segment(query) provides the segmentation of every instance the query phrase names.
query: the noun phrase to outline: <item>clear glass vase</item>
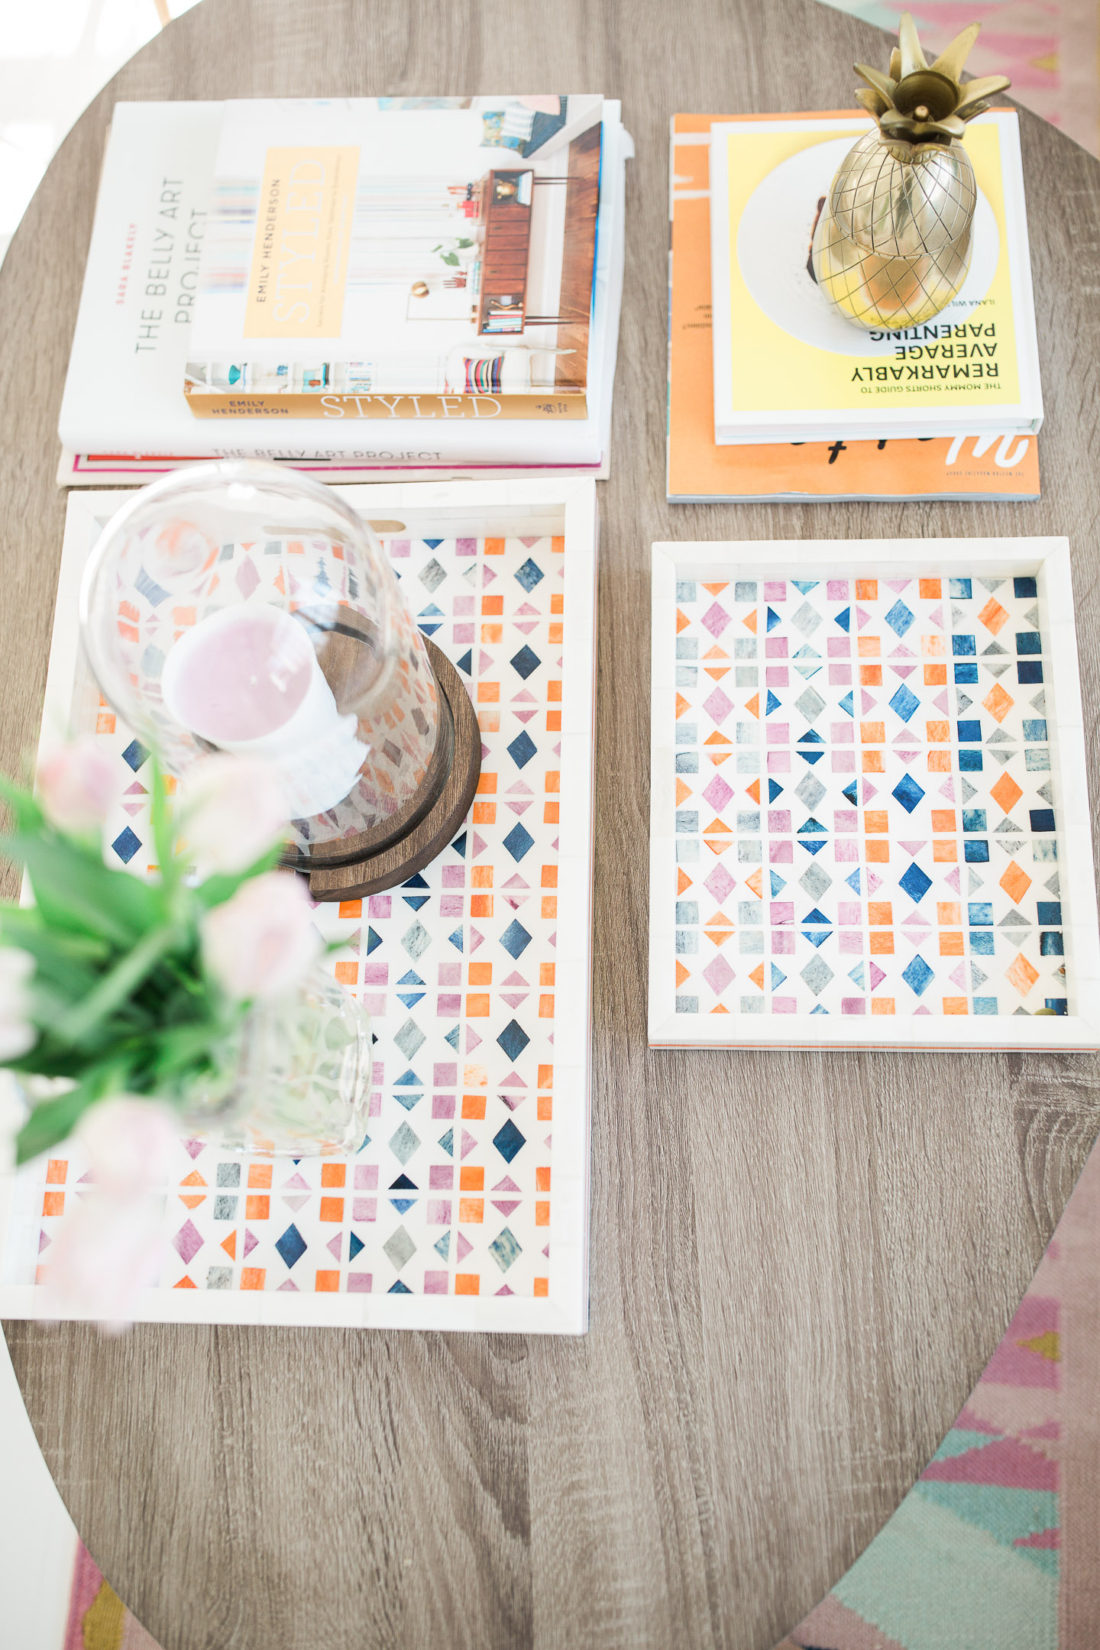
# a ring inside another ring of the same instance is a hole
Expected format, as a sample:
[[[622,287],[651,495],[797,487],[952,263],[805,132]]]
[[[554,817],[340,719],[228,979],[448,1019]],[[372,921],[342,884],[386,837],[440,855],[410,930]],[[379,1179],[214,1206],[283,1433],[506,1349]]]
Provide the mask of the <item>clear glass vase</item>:
[[[292,996],[256,1006],[243,1021],[235,1058],[221,1080],[202,1087],[184,1116],[190,1133],[224,1149],[295,1157],[342,1155],[359,1149],[367,1130],[372,1054],[370,1018],[358,1002],[334,979],[322,959]]]

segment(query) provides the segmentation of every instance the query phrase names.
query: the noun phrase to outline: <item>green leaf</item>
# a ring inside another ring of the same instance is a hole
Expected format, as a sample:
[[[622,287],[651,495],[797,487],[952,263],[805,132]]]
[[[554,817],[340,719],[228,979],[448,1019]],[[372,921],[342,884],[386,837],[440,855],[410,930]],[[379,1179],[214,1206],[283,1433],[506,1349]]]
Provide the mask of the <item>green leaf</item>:
[[[175,833],[165,780],[164,770],[155,755],[151,765],[150,808],[150,821],[154,848],[162,881],[170,890],[179,880],[180,864],[175,853]]]
[[[3,774],[0,774],[0,799],[8,805],[19,832],[33,834],[42,828],[44,818],[41,807],[30,790],[20,786]]]
[[[47,925],[69,932],[84,933],[128,948],[148,929],[163,923],[165,912],[164,896],[159,884],[144,881],[128,872],[107,867],[93,853],[65,837],[48,833],[34,838],[21,834],[12,840],[12,852],[26,865],[38,909]]]
[[[283,844],[276,844],[252,864],[241,872],[216,874],[209,877],[195,887],[192,891],[201,908],[205,911],[223,903],[232,897],[245,882],[276,867],[282,858]]]
[[[149,931],[137,945],[100,979],[94,990],[55,1026],[55,1033],[59,1041],[79,1046],[102,1020],[130,998],[141,984],[178,940],[177,932],[167,925]]]
[[[85,1110],[105,1095],[111,1071],[102,1068],[89,1074],[72,1089],[64,1094],[36,1103],[16,1136],[16,1161],[19,1166],[63,1141],[71,1133]]]

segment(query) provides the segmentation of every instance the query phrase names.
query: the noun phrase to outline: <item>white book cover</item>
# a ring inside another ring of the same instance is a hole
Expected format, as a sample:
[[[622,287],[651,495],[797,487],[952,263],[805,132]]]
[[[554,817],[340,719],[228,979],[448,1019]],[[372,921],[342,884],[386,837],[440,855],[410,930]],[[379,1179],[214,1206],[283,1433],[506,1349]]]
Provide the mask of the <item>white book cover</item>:
[[[1043,418],[1018,123],[1013,111],[991,111],[968,124],[965,144],[979,187],[970,270],[958,297],[930,322],[902,331],[867,331],[837,312],[817,286],[809,260],[814,231],[836,170],[854,142],[874,125],[864,114],[740,119],[713,123],[710,148],[715,438],[719,444],[826,439],[879,439],[1037,431]]]
[[[601,365],[592,371],[587,419],[557,424],[515,420],[330,420],[241,418],[214,427],[189,412],[183,388],[202,240],[205,232],[222,106],[215,102],[117,104],[106,152],[86,273],[59,423],[62,446],[79,455],[187,458],[259,456],[367,466],[370,474],[380,469],[428,471],[462,465],[585,467],[600,464],[608,446],[612,389],[622,288],[625,163],[633,149],[610,103],[597,256],[592,347]]]

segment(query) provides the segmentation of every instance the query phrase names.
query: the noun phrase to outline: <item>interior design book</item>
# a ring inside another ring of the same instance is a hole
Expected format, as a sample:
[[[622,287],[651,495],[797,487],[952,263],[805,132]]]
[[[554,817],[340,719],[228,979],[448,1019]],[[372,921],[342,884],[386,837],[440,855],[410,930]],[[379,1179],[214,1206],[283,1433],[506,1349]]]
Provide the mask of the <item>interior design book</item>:
[[[835,312],[816,285],[809,264],[814,228],[839,162],[873,122],[859,113],[714,121],[709,141],[713,295],[714,433],[717,443],[841,440],[1036,432],[1042,423],[1042,408],[1017,115],[994,109],[968,125],[965,143],[979,186],[970,271],[958,296],[932,321],[901,331],[867,331]]]
[[[236,100],[224,104],[209,218],[200,265],[185,388],[192,412],[200,416],[266,414],[333,419],[392,418],[585,418],[604,107],[599,96],[528,97]]]
[[[607,454],[622,283],[626,160],[633,150],[614,103],[604,103],[598,229],[589,335],[585,417],[555,422],[500,417],[415,419],[395,415],[384,420],[314,419],[284,416],[203,420],[192,417],[183,393],[202,246],[211,196],[223,105],[213,102],[117,104],[106,151],[88,261],[59,423],[62,446],[75,455],[125,461],[261,456],[322,466],[355,464],[357,473],[450,471],[468,465],[506,469],[599,467]]]
[[[417,621],[450,658],[476,704],[483,741],[482,780],[467,824],[432,864],[384,894],[320,907],[315,918],[333,949],[328,966],[371,1016],[374,1044],[368,1136],[346,1159],[292,1158],[227,1150],[211,1139],[182,1139],[163,1181],[162,1248],[157,1279],[136,1301],[136,1320],[579,1334],[587,1328],[592,862],[597,541],[595,488],[574,480],[348,488],[347,502],[390,524],[383,541]],[[107,860],[143,876],[154,857],[148,822],[149,756],[118,717],[104,709],[78,643],[80,576],[104,523],[129,494],[74,492],[69,498],[43,721],[43,751],[63,732],[87,734],[116,767],[120,797],[104,834]],[[81,1191],[80,1143],[72,1141],[0,1179],[0,1313],[7,1318],[49,1315],[43,1284],[58,1231]]]
[[[653,547],[649,1036],[655,1045],[1091,1049],[1100,1046],[1100,951],[1069,548],[1064,538],[659,543]]]
[[[671,502],[824,499],[910,500],[935,498],[1027,500],[1039,497],[1038,437],[1029,434],[997,432],[916,439],[818,440],[803,443],[719,444],[714,440],[709,175],[711,125],[727,116],[677,115],[672,120],[670,167],[670,227],[668,437],[667,495]]]

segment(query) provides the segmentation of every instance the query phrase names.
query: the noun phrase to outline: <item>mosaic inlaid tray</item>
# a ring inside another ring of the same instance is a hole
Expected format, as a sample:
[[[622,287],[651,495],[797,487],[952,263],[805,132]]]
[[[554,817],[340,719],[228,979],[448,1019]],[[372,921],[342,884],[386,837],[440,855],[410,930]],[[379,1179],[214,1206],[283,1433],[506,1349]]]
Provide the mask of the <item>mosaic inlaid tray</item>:
[[[659,544],[653,547],[651,881],[649,1026],[651,1045],[847,1045],[1082,1048],[1100,1044],[1100,958],[1068,543],[1059,539]]]
[[[377,1036],[369,1138],[353,1158],[297,1161],[224,1152],[198,1141],[183,1142],[164,1203],[168,1257],[159,1283],[137,1306],[143,1319],[576,1333],[586,1328],[590,1014],[589,1009],[595,607],[595,490],[589,481],[341,488],[380,527],[414,615],[468,682],[483,734],[482,778],[469,821],[439,860],[384,896],[318,908],[318,926],[346,943],[333,958],[334,974],[368,1006]],[[99,528],[126,495],[95,493],[70,497],[44,725],[44,742],[69,728],[92,728],[117,759],[126,790],[108,833],[108,853],[140,873],[146,861],[146,752],[100,700],[79,655],[76,606],[81,570]],[[57,1223],[81,1190],[82,1164],[62,1150],[16,1175],[0,1213],[0,1314],[35,1317]]]

